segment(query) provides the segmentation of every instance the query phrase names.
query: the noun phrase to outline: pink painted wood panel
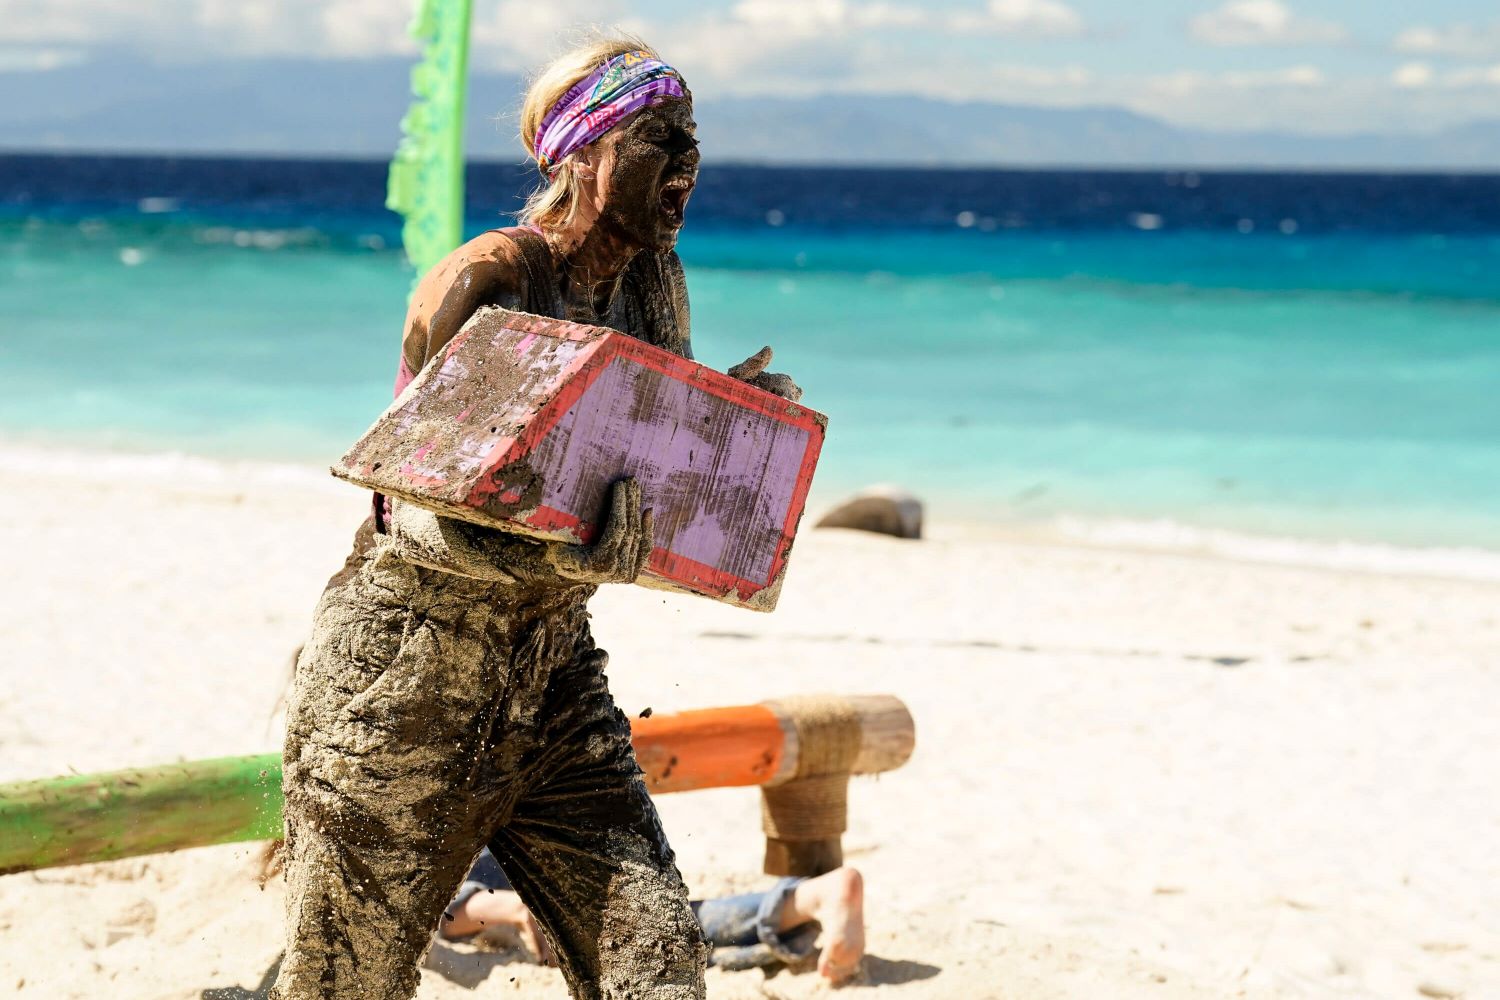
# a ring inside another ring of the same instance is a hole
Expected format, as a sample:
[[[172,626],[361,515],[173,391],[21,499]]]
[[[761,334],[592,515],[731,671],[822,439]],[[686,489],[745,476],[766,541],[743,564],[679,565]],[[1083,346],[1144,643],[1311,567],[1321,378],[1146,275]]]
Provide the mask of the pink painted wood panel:
[[[625,476],[635,476],[655,517],[655,546],[642,584],[696,593],[762,611],[774,607],[825,432],[826,417],[616,331],[491,308],[477,314],[441,355],[432,360],[332,471],[342,478],[473,522],[551,540],[592,541],[605,511],[610,484]]]

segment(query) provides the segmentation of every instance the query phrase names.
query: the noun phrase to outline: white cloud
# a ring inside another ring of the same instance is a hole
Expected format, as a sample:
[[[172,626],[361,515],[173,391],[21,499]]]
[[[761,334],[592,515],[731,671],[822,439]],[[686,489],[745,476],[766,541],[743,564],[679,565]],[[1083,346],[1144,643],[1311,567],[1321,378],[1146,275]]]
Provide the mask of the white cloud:
[[[855,93],[911,94],[955,101],[973,101],[979,93],[989,100],[1056,105],[1077,103],[1090,94],[1097,77],[1086,67],[1074,64],[1051,66],[990,62],[980,66],[965,66],[962,72],[936,74],[921,66],[895,68],[891,60],[886,59],[852,68],[837,89]]]
[[[0,47],[0,72],[43,72],[81,63],[87,60],[87,54],[80,49],[58,48],[31,48],[30,47]]]
[[[947,24],[950,30],[961,32],[976,32],[1044,37],[1076,36],[1084,33],[1086,25],[1081,15],[1060,0],[990,0],[984,12],[959,12],[949,16]]]
[[[414,10],[409,0],[153,0],[148,5],[135,0],[5,0],[5,14],[0,19],[0,44],[133,46],[163,61],[186,61],[227,56],[292,56],[352,58],[416,54],[417,45],[406,32]],[[472,56],[476,67],[517,69],[543,60],[575,26],[612,22],[626,14],[623,0],[474,0]]]
[[[0,41],[39,44],[101,44],[135,46],[161,59],[180,61],[222,55],[373,55],[412,51],[403,29],[410,13],[405,4],[386,0],[374,4],[345,0],[300,3],[295,0],[154,0],[149,5],[125,0],[6,0],[6,15],[0,19]]]
[[[1231,0],[1218,9],[1195,16],[1189,21],[1189,33],[1196,41],[1215,46],[1251,46],[1262,45],[1283,46],[1338,43],[1348,35],[1342,25],[1331,21],[1297,15],[1282,0]]]
[[[1473,58],[1500,56],[1500,20],[1487,25],[1454,24],[1441,27],[1414,26],[1401,31],[1393,41],[1393,48],[1400,52],[1428,55],[1443,55]]]
[[[1081,34],[1086,26],[1082,17],[1062,0],[989,0],[983,9],[956,12],[944,17],[918,5],[887,2],[856,2],[852,0],[740,0],[731,9],[729,22],[769,29],[784,37],[803,38],[824,35],[842,35],[857,31],[896,28],[924,28],[1043,37]]]
[[[1399,68],[1392,77],[1393,84],[1399,88],[1408,89],[1426,88],[1451,92],[1500,87],[1500,65],[1462,67],[1442,73],[1436,72],[1425,63],[1409,63]]]
[[[954,44],[981,35],[1074,37],[1088,33],[1091,23],[1066,0],[963,0],[961,10],[908,0],[724,0],[703,12],[644,21],[632,17],[630,0],[474,0],[473,63],[476,68],[512,71],[536,67],[579,34],[569,29],[596,23],[637,31],[683,69],[696,92],[705,96],[839,92],[917,95],[1053,106],[1121,106],[1181,124],[1240,130],[1266,128],[1335,132],[1433,127],[1493,115],[1500,92],[1500,26],[1411,27],[1391,41],[1407,55],[1399,67],[1330,76],[1309,60],[1294,65],[1235,72],[1172,72],[1167,61],[1156,74],[1109,72],[1075,63],[1009,62],[994,58],[995,46]],[[415,54],[416,46],[405,34],[411,0],[4,0],[0,0],[0,71],[43,71],[81,61],[100,47],[134,50],[163,61],[231,59],[244,56],[361,57]],[[1217,45],[1312,44],[1345,38],[1340,25],[1300,15],[1296,0],[1198,0],[1201,15],[1192,22],[1194,38]],[[1470,64],[1444,62],[1443,56],[1466,58]]]
[[[1328,79],[1319,68],[1308,64],[1258,71],[1235,71],[1216,73],[1185,71],[1149,77],[1146,82],[1149,89],[1182,96],[1214,91],[1261,91],[1293,88],[1300,89],[1313,89],[1323,87]]]
[[[855,15],[856,23],[866,28],[918,27],[927,25],[930,21],[930,14],[919,7],[885,3],[862,4]]]
[[[407,31],[411,17],[411,11],[401,4],[372,4],[362,0],[328,0],[318,13],[318,22],[330,55],[355,57],[373,54],[385,55],[413,51],[413,46],[407,39]],[[275,3],[266,3],[265,7],[275,7]]]
[[[1500,64],[1484,67],[1473,67],[1456,70],[1445,77],[1443,81],[1446,86],[1461,88],[1488,87],[1500,87]]]
[[[1425,87],[1431,84],[1434,78],[1434,73],[1431,66],[1422,62],[1409,62],[1397,68],[1392,75],[1392,82],[1396,87],[1404,89],[1413,89]]]
[[[43,43],[85,43],[109,36],[124,18],[126,3],[103,0],[96,5],[55,0],[7,0],[4,16],[0,18],[0,41],[20,44]]]
[[[730,9],[652,28],[646,36],[683,73],[697,94],[803,93],[845,88],[861,66],[878,60],[875,54],[884,52],[883,30],[923,28],[932,17],[920,7],[898,3],[857,3],[846,0],[739,0]],[[887,58],[885,69],[901,63]]]
[[[533,69],[593,31],[615,29],[638,34],[646,33],[641,21],[629,17],[623,0],[477,0],[473,18],[471,57],[481,68],[517,71]],[[648,36],[646,41],[655,43],[655,38]]]
[[[1397,89],[1406,91],[1427,90],[1449,92],[1484,90],[1500,86],[1500,64],[1485,66],[1466,66],[1442,72],[1436,71],[1428,62],[1414,61],[1402,65],[1393,72],[1390,83]]]
[[[1083,19],[1062,0],[991,0],[982,11],[946,15],[912,0],[737,0],[726,10],[648,24],[631,15],[627,0],[474,0],[471,59],[475,68],[518,71],[539,65],[591,26],[618,27],[645,35],[702,82],[734,84],[751,67],[784,67],[817,82],[836,82],[842,69],[869,61],[869,46],[884,33],[919,30],[940,33],[961,31],[1040,36],[1078,35],[1084,28]],[[419,46],[405,32],[413,10],[410,0],[151,0],[3,0],[6,14],[0,18],[0,45],[53,50],[107,46],[134,49],[162,62],[186,62],[220,58],[282,56],[324,58],[359,58],[415,55]],[[28,53],[28,65],[55,57]]]
[[[976,91],[1004,93],[1017,100],[1054,97],[1054,90],[1083,87],[1092,78],[1087,70],[1075,65],[1053,66],[1018,65],[982,57],[959,65],[912,58],[910,42],[900,31],[927,30],[941,35],[955,33],[954,16],[899,2],[857,3],[852,0],[739,0],[727,12],[702,16],[651,32],[651,40],[680,68],[698,94],[901,93],[972,99]],[[1058,0],[992,0],[986,11],[965,14],[965,30],[1039,36],[1073,34],[1084,30],[1082,18]]]
[[[843,0],[741,0],[731,9],[731,21],[799,38],[828,34],[841,34],[849,31],[899,27],[915,27],[923,25],[930,20],[928,13],[919,7],[885,2],[869,3],[854,3]]]
[[[1000,64],[988,67],[987,77],[994,83],[1041,89],[1071,89],[1084,87],[1094,83],[1095,77],[1087,68],[1077,65],[1052,66],[1040,67],[1036,66]],[[960,92],[963,96],[972,97],[974,92],[966,85]]]

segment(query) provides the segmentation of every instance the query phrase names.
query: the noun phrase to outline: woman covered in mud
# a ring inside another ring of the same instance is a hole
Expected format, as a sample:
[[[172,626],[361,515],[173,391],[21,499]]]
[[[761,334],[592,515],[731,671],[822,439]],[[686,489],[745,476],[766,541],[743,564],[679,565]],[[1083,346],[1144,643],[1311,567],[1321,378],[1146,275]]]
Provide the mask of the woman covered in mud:
[[[592,546],[543,543],[446,518],[414,505],[380,500],[354,557],[324,593],[297,669],[284,749],[288,888],[286,953],[272,998],[409,998],[416,988],[419,964],[446,905],[480,850],[487,846],[540,926],[575,998],[702,998],[704,949],[684,888],[632,752],[628,722],[613,703],[588,625],[587,600],[601,584],[634,582],[651,551],[652,518],[635,483],[615,483],[601,536]],[[700,164],[690,94],[678,73],[637,40],[609,40],[566,54],[546,68],[530,86],[521,115],[522,139],[546,179],[521,212],[522,226],[488,232],[453,252],[420,282],[408,313],[397,390],[443,348],[477,309],[492,305],[613,328],[690,358],[687,294],[674,247]],[[729,373],[793,399],[801,393],[786,376],[767,374],[768,348]]]

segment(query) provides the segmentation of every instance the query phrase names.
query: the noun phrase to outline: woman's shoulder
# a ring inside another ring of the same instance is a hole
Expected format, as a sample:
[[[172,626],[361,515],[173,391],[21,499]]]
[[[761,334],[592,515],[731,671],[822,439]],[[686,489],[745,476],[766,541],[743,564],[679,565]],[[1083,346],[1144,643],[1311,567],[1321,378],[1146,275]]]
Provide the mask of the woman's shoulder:
[[[411,296],[403,335],[403,359],[411,372],[416,372],[447,343],[463,324],[480,306],[493,305],[525,310],[530,300],[531,270],[525,245],[527,231],[499,229],[485,232],[455,249],[429,270],[418,283]]]
[[[482,233],[449,253],[423,277],[413,298],[413,307],[421,300],[433,307],[441,303],[457,285],[469,289],[481,285],[500,291],[524,292],[528,278],[525,255],[521,243],[522,237],[515,230],[497,229]]]

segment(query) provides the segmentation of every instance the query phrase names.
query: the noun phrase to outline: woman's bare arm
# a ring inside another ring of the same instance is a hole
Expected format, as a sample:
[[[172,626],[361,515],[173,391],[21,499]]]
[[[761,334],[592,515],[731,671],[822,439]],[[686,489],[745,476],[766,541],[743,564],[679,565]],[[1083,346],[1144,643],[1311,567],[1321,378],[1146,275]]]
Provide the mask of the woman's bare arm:
[[[451,254],[425,276],[414,291],[408,311],[403,337],[402,355],[409,372],[414,374],[442,350],[479,308],[490,305],[519,310],[527,299],[527,270],[518,245],[502,233],[492,231],[478,236]]]

